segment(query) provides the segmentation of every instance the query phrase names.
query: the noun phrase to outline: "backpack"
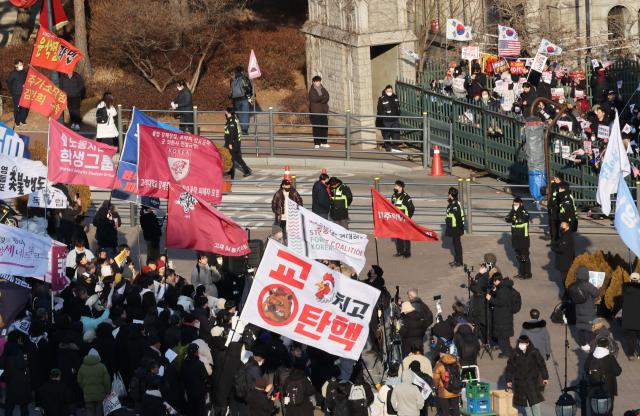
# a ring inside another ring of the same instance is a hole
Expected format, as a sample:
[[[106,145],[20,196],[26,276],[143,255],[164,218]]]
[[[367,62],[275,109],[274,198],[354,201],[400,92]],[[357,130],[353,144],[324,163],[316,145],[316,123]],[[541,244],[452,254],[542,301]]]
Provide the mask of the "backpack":
[[[583,304],[587,302],[587,297],[582,288],[582,286],[579,282],[575,282],[569,286],[567,290],[570,298],[574,304]]]
[[[385,404],[386,402],[386,414],[391,415],[397,415],[396,411],[393,407],[391,400],[393,390],[393,386],[389,386],[388,385],[389,389],[387,393]]]
[[[520,292],[516,290],[516,289],[512,287],[511,290],[512,291],[511,296],[511,310],[512,314],[516,314],[519,313],[522,307],[522,300]]]
[[[285,389],[284,395],[289,398],[289,405],[293,405],[298,406],[303,404],[305,399],[304,390],[304,379],[299,379],[301,380],[289,381],[285,384]]]
[[[234,376],[234,390],[236,397],[240,399],[244,399],[248,396],[249,388],[247,378],[246,370],[244,366],[241,366]]]
[[[444,378],[444,386],[447,391],[453,394],[459,394],[463,387],[460,368],[457,364],[444,364],[445,371]]]
[[[105,124],[107,123],[109,118],[106,106],[103,107],[99,108],[98,108],[96,112],[96,122],[99,124]]]
[[[244,98],[248,95],[250,95],[250,89],[247,85],[247,81],[245,76],[239,76],[241,77],[234,78],[231,83],[231,98],[233,99]]]
[[[365,409],[368,407],[365,388],[364,386],[359,384],[357,385],[353,384],[351,387],[348,398],[348,406],[351,411],[357,411]]]

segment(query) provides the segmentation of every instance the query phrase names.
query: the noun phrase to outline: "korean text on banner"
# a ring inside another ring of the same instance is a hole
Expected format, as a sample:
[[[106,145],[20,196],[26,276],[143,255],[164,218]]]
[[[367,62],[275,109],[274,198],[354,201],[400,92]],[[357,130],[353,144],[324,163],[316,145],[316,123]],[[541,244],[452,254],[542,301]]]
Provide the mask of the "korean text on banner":
[[[50,238],[31,233],[18,228],[0,224],[0,274],[7,274],[28,277],[42,278],[49,269],[49,254],[52,242]]]
[[[28,144],[30,140],[28,136],[22,135],[9,128],[4,122],[0,122],[0,154],[20,158],[29,158]]]
[[[50,117],[57,120],[67,107],[67,97],[65,93],[57,87],[45,76],[30,66],[23,88],[19,103],[19,106],[30,109],[37,112],[45,117]]]
[[[45,274],[44,281],[51,284],[51,289],[54,291],[60,291],[67,287],[70,283],[70,282],[66,275],[66,264],[65,264],[68,251],[66,245],[53,239],[50,252],[50,260],[49,271]]]
[[[247,232],[238,224],[214,208],[206,201],[187,192],[180,185],[170,184],[168,207],[168,217],[166,235],[166,247],[188,249],[214,253],[226,256],[242,256],[250,253]]]
[[[76,65],[82,58],[83,54],[71,44],[60,38],[43,27],[40,27],[33,50],[30,63],[35,66],[53,70],[67,74],[72,74]]]
[[[149,126],[162,128],[166,130],[179,132],[180,130],[172,125],[160,122],[150,117],[146,114],[138,110],[134,107],[132,111],[132,115],[129,127],[126,133],[122,151],[121,158],[118,164],[117,174],[117,178],[114,189],[121,191],[132,193],[137,193],[137,174],[138,152],[138,125],[143,124]]]
[[[481,58],[480,57],[480,55],[479,46],[468,46],[462,48],[461,58],[464,60],[469,60],[469,61],[477,59]]]
[[[0,330],[9,327],[13,322],[16,317],[22,311],[29,301],[31,294],[31,286],[18,277],[2,274],[0,277],[0,294],[2,294],[2,302],[0,302]]]
[[[112,189],[115,179],[115,167],[113,159],[117,151],[116,147],[106,145],[91,139],[86,138],[51,119],[49,125],[49,151],[48,158],[49,164],[48,179],[53,182],[94,186],[99,188]]]
[[[13,198],[29,194],[45,188],[47,181],[47,168],[41,161],[33,161],[28,159],[18,158],[0,155],[0,199]]]
[[[337,356],[358,360],[368,337],[370,319],[380,294],[379,290],[356,280],[352,280],[316,261],[296,254],[274,240],[270,240],[267,246],[241,315],[242,320],[287,337],[293,340],[318,348]]]
[[[547,56],[540,54],[542,53],[537,53],[532,62],[531,67],[530,69],[541,73],[544,71],[544,67],[547,60]]]
[[[367,235],[348,230],[337,224],[323,218],[302,206],[293,207],[289,205],[287,213],[287,229],[289,238],[288,247],[298,254],[306,255],[313,259],[337,260],[352,266],[358,275],[362,270],[366,262],[365,252],[368,241]],[[289,233],[290,223],[295,224],[295,215],[300,215],[304,224],[303,231],[303,251],[296,250],[296,244],[291,245],[291,235],[297,233]],[[294,203],[289,198],[287,202]]]
[[[220,155],[214,143],[206,138],[186,133],[180,133],[144,125],[139,125],[140,154],[142,155],[138,162],[138,194],[166,199],[169,195],[169,185],[173,183],[181,186],[188,192],[210,203],[219,204],[222,198],[222,167]]]
[[[68,199],[62,190],[54,187],[47,187],[46,189],[42,189],[30,194],[29,197],[27,206],[31,208],[64,209],[68,207]]]
[[[419,225],[401,211],[389,201],[379,192],[371,187],[373,202],[373,210],[374,234],[376,237],[399,238],[406,240],[419,241],[438,241],[438,237],[435,232],[425,227]]]

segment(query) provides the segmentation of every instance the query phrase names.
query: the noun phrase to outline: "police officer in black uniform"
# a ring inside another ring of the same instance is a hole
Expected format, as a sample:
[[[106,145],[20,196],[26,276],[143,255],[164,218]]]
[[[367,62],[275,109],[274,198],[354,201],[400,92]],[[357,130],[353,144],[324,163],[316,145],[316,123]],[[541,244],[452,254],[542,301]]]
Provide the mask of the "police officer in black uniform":
[[[578,230],[578,219],[577,219],[575,202],[571,192],[569,184],[566,182],[561,182],[558,186],[557,200],[556,205],[558,212],[558,218],[560,222],[567,222],[569,225],[569,231],[574,232]]]
[[[518,274],[514,278],[529,279],[532,277],[531,270],[531,264],[529,254],[530,243],[529,232],[529,214],[524,207],[521,198],[514,198],[512,208],[508,215],[505,217],[505,221],[511,224],[512,246],[516,254],[516,258],[518,262]]]
[[[349,187],[336,177],[330,177],[329,184],[331,196],[331,205],[330,214],[332,221],[347,229],[348,227],[349,214],[348,209],[352,202],[353,196]]]
[[[399,100],[396,94],[393,93],[393,86],[387,85],[378,100],[377,107],[377,111],[376,126],[383,129],[382,133],[385,150],[388,152],[392,151],[399,152],[396,147],[400,145],[400,121],[399,123],[400,109]]]
[[[413,216],[415,209],[411,197],[404,191],[405,187],[405,183],[400,180],[396,180],[394,187],[394,193],[390,200],[394,205],[397,208],[410,218]],[[411,255],[411,244],[409,240],[398,239],[395,239],[396,247],[396,253],[393,257],[402,257],[409,258]]]
[[[560,172],[556,172],[550,185],[551,198],[550,199],[548,208],[549,222],[549,234],[552,242],[557,240],[559,236],[559,226],[560,222],[558,218],[559,212],[559,208],[557,205],[558,190],[559,186],[564,180],[564,175]]]
[[[226,121],[224,133],[225,142],[224,145],[230,151],[233,161],[230,173],[231,179],[234,179],[235,173],[235,165],[237,162],[244,172],[244,177],[250,176],[252,172],[243,159],[241,151],[241,134],[238,125],[240,124],[232,107],[227,108],[225,113]]]
[[[463,255],[461,241],[461,237],[464,233],[464,212],[458,201],[458,191],[455,187],[450,187],[448,193],[448,205],[446,211],[446,225],[445,236],[452,238],[454,253],[454,260],[448,264],[452,267],[461,267],[463,264]]]

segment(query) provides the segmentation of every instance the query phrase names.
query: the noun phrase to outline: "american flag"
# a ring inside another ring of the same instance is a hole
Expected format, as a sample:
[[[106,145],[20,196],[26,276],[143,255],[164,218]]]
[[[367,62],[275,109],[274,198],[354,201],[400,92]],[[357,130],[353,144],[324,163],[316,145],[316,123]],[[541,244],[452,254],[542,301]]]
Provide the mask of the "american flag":
[[[498,40],[498,56],[520,56],[521,44],[519,40]]]

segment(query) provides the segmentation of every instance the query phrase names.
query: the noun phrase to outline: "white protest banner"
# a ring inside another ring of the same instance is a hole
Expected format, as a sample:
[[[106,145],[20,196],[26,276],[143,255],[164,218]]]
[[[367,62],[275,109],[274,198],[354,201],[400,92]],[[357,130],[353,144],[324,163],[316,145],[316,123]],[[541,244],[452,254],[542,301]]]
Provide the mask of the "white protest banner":
[[[544,66],[547,60],[547,56],[540,54],[542,53],[537,53],[533,60],[532,64],[530,69],[541,73],[544,71]]]
[[[21,158],[11,157],[0,154],[0,199],[14,198],[19,196],[26,195],[44,188],[47,183],[47,168],[42,162]]]
[[[610,135],[610,130],[609,126],[600,124],[598,126],[597,134],[597,138],[602,139],[608,139]]]
[[[461,57],[464,60],[470,60],[468,61],[479,59],[480,57],[479,46],[468,46],[462,48]]]
[[[64,209],[68,207],[68,199],[62,190],[52,187],[48,187],[45,189],[39,190],[29,195],[28,207],[33,208]]]
[[[49,271],[50,261],[49,253],[51,248],[52,242],[50,238],[31,233],[18,228],[0,224],[0,274],[6,274],[25,277],[34,277],[43,279],[44,275]]]
[[[242,321],[247,322],[297,341],[323,350],[337,356],[358,360],[368,337],[370,319],[381,291],[359,281],[351,279],[307,257],[297,255],[289,249],[273,240],[269,241],[256,274],[241,315]]]

